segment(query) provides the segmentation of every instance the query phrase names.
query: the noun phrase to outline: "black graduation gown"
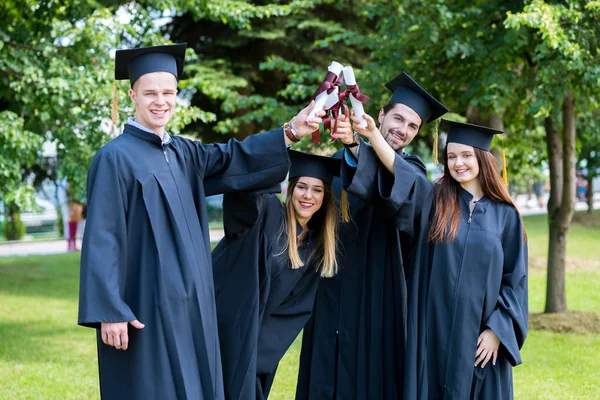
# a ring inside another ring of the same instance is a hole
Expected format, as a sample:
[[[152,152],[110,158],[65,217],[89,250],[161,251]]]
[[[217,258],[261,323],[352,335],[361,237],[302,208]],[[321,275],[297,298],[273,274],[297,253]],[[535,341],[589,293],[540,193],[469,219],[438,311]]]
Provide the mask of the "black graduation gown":
[[[95,156],[89,171],[87,192],[88,206],[87,225],[83,241],[80,284],[79,325],[99,328],[101,322],[123,322],[137,319],[146,325],[141,331],[129,326],[130,341],[128,351],[118,350],[102,343],[98,329],[98,355],[101,397],[108,399],[222,399],[224,395],[218,337],[205,196],[230,191],[258,187],[282,181],[290,166],[281,129],[250,137],[242,142],[232,140],[225,144],[206,145],[176,136],[166,145],[162,145],[160,138],[127,124],[124,133],[103,147]]]
[[[528,311],[527,288],[527,245],[522,233],[522,223],[517,211],[511,206],[482,197],[470,215],[469,204],[473,195],[461,188],[460,195],[461,219],[456,239],[453,243],[432,245],[426,241],[432,217],[433,203],[433,189],[428,195],[426,209],[422,214],[418,245],[410,261],[409,294],[405,399],[513,399],[512,367],[521,363],[520,350],[527,334]],[[478,335],[487,328],[491,329],[501,341],[497,362],[495,367],[490,360],[485,368],[474,367]]]
[[[266,399],[272,385],[278,364],[311,315],[320,275],[309,262],[299,269],[290,269],[286,252],[280,255],[286,235],[281,235],[282,225],[286,223],[285,207],[276,196],[265,194],[259,195],[239,192],[224,195],[224,212],[225,236],[212,252],[218,321],[226,399]],[[308,243],[298,249],[305,263],[312,249],[316,227],[309,225]]]
[[[296,398],[313,400],[326,399],[395,399],[401,397],[403,384],[406,296],[406,287],[403,260],[412,247],[413,221],[420,211],[422,187],[428,184],[425,167],[419,158],[402,153],[396,155],[396,168],[410,168],[411,174],[396,172],[396,178],[380,168],[374,149],[362,142],[357,169],[342,161],[341,180],[334,180],[334,191],[339,198],[342,184],[348,192],[352,222],[341,225],[339,229],[341,252],[339,260],[340,270],[335,277],[321,281],[317,294],[314,313],[304,330]]]

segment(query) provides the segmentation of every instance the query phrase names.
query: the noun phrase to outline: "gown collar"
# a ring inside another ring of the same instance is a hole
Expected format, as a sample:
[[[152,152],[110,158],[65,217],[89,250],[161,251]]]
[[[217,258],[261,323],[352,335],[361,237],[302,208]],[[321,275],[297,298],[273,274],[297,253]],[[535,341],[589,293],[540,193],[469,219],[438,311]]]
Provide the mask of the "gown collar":
[[[150,142],[159,146],[163,146],[162,140],[158,135],[147,132],[138,128],[133,125],[129,124],[125,124],[123,134],[129,134],[137,138]],[[172,142],[170,141],[164,145],[170,144]]]
[[[474,196],[468,191],[461,186],[459,188],[459,195],[464,202],[469,207],[472,200]],[[476,213],[476,209],[481,211],[487,203],[489,199],[485,195],[477,201],[477,207],[472,211]]]
[[[468,191],[461,186],[459,184],[459,194],[462,199],[466,202],[469,203],[473,199],[473,195]]]
[[[320,224],[313,218],[310,219],[307,225],[309,230],[308,233],[308,240],[305,244],[312,244],[319,228]],[[301,225],[298,221],[296,222],[297,226],[297,234],[299,235],[303,230],[303,229]]]

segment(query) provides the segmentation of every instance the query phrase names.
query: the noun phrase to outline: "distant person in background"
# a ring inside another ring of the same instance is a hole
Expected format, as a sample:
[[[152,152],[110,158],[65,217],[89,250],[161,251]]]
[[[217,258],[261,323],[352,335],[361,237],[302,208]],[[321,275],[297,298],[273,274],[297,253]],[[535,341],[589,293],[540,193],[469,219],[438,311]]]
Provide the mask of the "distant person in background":
[[[77,229],[79,222],[83,220],[83,207],[81,203],[76,200],[71,200],[69,203],[68,233],[68,240],[67,238],[69,252],[78,250],[76,246]]]
[[[587,183],[583,176],[584,175],[580,172],[577,173],[576,186],[576,196],[578,201],[585,202],[587,201]]]
[[[546,205],[544,201],[545,189],[545,183],[542,179],[537,179],[533,182],[532,186],[532,190],[537,200],[539,207],[543,209],[547,206]]]
[[[82,219],[79,223],[78,225],[77,236],[78,237],[82,238],[84,234],[86,224],[87,212],[87,204],[85,200],[81,202],[82,206]]]

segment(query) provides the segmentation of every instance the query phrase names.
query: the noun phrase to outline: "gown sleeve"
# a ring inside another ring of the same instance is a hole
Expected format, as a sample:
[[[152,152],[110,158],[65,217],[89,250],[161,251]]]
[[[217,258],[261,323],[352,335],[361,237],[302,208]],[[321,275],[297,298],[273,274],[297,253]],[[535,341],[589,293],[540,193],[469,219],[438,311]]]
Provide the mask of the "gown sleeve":
[[[432,183],[428,180],[425,167],[418,157],[410,156],[404,157],[400,154],[396,154],[394,164],[394,176],[381,166],[378,170],[377,181],[378,195],[383,201],[386,213],[394,218],[395,223],[398,229],[412,236],[415,234],[415,221],[417,221],[421,213],[425,200],[431,193],[433,189]]]
[[[273,194],[281,192],[280,183],[272,186],[252,191],[238,191],[224,194],[223,199],[223,219],[225,235],[228,239],[233,240],[243,237],[255,224],[259,218],[260,214],[268,210],[267,205],[273,201],[272,196],[265,196],[268,194]]]
[[[87,196],[88,202],[86,230],[84,234],[80,267],[79,315],[78,323],[83,326],[99,328],[101,322],[122,322],[135,320],[136,317],[124,300],[125,284],[127,272],[127,237],[126,218],[127,194],[124,181],[119,172],[117,163],[111,154],[100,153],[93,161],[88,173]]]
[[[368,203],[373,198],[376,193],[377,177],[377,172],[380,164],[376,154],[373,148],[360,139],[360,144],[358,161],[356,165],[350,165],[346,159],[348,150],[344,150],[340,170],[340,178],[343,189],[362,200]]]
[[[203,181],[206,196],[239,190],[251,190],[269,186],[284,181],[290,165],[282,129],[280,128],[268,132],[249,136],[241,142],[234,139],[229,140],[226,144],[215,143],[204,145],[196,141],[186,141],[198,174]]]
[[[226,235],[212,251],[213,271],[218,328],[225,393],[225,398],[235,399],[254,398],[256,387],[256,364],[260,322],[265,308],[270,289],[270,274],[272,255],[272,244],[266,231],[272,231],[281,223],[282,205],[275,195],[240,192],[224,194],[224,226]]]
[[[527,335],[528,327],[528,280],[527,276],[528,266],[528,250],[525,236],[522,225],[522,221],[517,211],[513,210],[509,216],[503,232],[502,242],[504,257],[503,274],[496,307],[485,322],[486,326],[492,330],[500,340],[501,344],[506,350],[506,356],[512,366],[518,365],[522,362],[520,352]]]

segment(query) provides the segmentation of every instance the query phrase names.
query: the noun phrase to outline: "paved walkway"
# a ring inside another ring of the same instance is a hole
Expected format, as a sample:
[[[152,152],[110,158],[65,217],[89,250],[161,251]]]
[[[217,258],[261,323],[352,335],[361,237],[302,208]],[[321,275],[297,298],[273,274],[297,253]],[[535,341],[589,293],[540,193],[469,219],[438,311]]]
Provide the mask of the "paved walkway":
[[[0,257],[32,255],[59,254],[67,252],[67,240],[31,240],[29,241],[5,242],[0,242]],[[223,230],[217,229],[215,230],[210,230],[210,238],[211,242],[219,241],[224,235]],[[81,249],[81,240],[77,239],[77,247]]]
[[[516,197],[515,203],[517,207],[522,215],[536,215],[543,214],[547,213],[547,209],[539,207],[538,202],[533,195],[531,200],[528,200],[526,194],[521,194]],[[575,211],[583,211],[588,209],[586,202],[579,202],[579,201],[575,203]],[[600,192],[594,194],[594,209],[600,209]],[[544,199],[544,204],[547,204],[549,196],[549,194],[545,194]]]
[[[67,252],[67,245],[66,240],[37,240],[33,241],[0,242],[0,257],[29,255],[58,254]],[[546,208],[541,208],[535,198],[528,200],[526,195],[517,195],[516,204],[522,215],[532,215],[543,214],[547,212]],[[224,235],[223,230],[217,229],[215,230],[210,230],[210,238],[211,242],[219,241]],[[600,209],[600,193],[596,193],[594,197],[594,209]],[[587,210],[587,204],[582,202],[577,202],[575,206],[575,210]],[[79,239],[77,245],[80,249],[81,243]],[[547,194],[544,199],[547,203]]]

